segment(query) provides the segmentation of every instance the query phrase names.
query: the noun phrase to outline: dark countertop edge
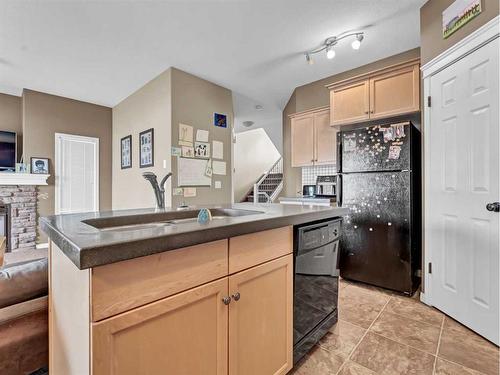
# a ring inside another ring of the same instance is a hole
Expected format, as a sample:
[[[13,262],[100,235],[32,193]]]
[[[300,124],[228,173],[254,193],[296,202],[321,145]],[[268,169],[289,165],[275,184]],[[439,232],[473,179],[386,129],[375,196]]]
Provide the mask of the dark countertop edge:
[[[58,229],[42,218],[41,223],[41,228],[50,238],[76,266],[80,270],[86,269],[159,253],[215,241],[246,234],[273,229],[290,225],[297,225],[315,221],[343,217],[342,213],[337,213],[331,210],[315,211],[294,215],[267,218],[243,223],[238,223],[215,227],[209,227],[195,231],[181,233],[123,243],[119,243],[88,248],[80,248],[64,236]],[[120,250],[125,246],[127,247],[127,252]],[[195,232],[199,236],[193,236]]]

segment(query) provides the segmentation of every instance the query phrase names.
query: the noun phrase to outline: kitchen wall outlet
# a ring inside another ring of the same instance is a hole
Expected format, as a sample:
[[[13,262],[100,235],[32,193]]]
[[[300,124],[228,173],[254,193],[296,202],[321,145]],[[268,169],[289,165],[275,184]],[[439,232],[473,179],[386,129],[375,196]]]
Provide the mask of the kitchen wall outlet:
[[[222,182],[220,181],[215,181],[215,189],[221,189],[222,187]]]

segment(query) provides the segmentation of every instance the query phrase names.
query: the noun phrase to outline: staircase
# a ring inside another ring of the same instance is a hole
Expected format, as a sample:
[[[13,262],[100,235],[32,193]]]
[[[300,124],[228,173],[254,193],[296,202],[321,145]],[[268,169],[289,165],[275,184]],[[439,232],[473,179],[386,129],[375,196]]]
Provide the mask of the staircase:
[[[270,169],[270,170],[261,176],[261,177],[248,192],[241,202],[249,202],[270,203],[274,202],[283,188],[283,161],[281,156]]]

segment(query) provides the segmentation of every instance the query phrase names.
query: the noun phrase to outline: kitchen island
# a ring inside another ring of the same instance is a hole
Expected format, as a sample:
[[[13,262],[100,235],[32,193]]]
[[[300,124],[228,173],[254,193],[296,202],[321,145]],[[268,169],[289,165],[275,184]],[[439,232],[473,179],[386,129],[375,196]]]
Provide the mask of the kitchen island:
[[[213,219],[202,225],[196,220],[199,209],[194,207],[183,211],[150,209],[53,216],[41,219],[42,228],[50,237],[49,302],[50,370],[51,374],[281,374],[285,374],[292,368],[293,302],[293,226],[342,216],[347,212],[343,208],[248,204],[209,206]]]

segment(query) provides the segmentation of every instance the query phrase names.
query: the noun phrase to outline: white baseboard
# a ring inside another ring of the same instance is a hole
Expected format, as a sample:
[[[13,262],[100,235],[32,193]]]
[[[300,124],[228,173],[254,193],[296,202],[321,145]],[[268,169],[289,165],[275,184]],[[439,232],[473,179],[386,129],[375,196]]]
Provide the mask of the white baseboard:
[[[48,247],[48,243],[41,243],[36,245],[36,249],[47,249]]]

